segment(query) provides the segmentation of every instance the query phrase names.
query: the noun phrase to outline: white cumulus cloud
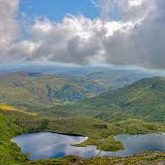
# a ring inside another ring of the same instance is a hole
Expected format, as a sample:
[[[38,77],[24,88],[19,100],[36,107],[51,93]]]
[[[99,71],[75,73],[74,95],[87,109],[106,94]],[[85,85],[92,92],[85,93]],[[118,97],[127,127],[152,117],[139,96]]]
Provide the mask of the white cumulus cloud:
[[[47,19],[49,18],[37,19],[34,23],[27,27],[29,33],[32,38],[19,39],[20,31],[20,23],[16,17],[16,14],[18,10],[19,2],[18,0],[0,0],[0,9],[7,9],[0,12],[0,17],[1,21],[0,28],[0,53],[1,51],[0,61],[7,61],[11,59],[19,61],[25,60],[50,61],[81,64],[96,63],[101,63],[121,65],[132,65],[150,68],[158,68],[165,69],[165,54],[164,56],[165,49],[164,45],[165,41],[165,10],[164,12],[165,4],[164,0],[110,0],[92,0],[93,4],[100,10],[100,17],[93,19],[87,18],[82,15],[76,16],[66,16],[61,22],[57,22]],[[114,21],[111,16],[115,11],[117,15],[121,14],[121,20]]]
[[[17,10],[18,10],[19,0],[0,0],[0,51],[10,45],[14,40],[18,38],[19,34],[19,24],[17,20],[15,19]]]

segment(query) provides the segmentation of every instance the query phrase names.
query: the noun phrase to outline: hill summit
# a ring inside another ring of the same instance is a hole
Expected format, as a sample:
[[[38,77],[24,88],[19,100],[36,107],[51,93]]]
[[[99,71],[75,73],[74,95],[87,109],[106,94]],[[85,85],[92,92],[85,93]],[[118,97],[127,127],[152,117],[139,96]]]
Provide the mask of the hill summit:
[[[127,86],[113,91],[107,92],[91,99],[86,100],[80,103],[79,102],[79,106],[83,107],[83,109],[88,109],[99,110],[103,111],[107,110],[111,112],[114,111],[122,111],[122,113],[129,114],[133,115],[137,117],[141,117],[152,120],[161,121],[165,120],[165,78],[157,77],[153,77],[155,78],[146,78]]]

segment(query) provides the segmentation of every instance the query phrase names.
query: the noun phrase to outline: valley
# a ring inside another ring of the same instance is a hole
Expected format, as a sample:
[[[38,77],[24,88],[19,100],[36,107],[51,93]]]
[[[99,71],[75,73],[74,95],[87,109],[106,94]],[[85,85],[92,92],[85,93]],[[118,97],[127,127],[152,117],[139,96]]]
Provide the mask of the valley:
[[[108,112],[122,113],[122,117],[124,115],[129,115],[135,116],[138,118],[144,118],[145,120],[156,121],[165,121],[165,113],[164,109],[165,103],[165,93],[164,95],[165,87],[165,78],[157,77],[153,77],[155,78],[145,78],[130,85],[123,87],[123,88],[108,92],[105,93],[90,99],[85,100],[79,103],[78,102],[77,108],[81,107],[82,109],[89,110],[100,111],[102,112],[95,117],[103,119],[110,120],[110,118],[108,119]]]
[[[30,107],[29,109],[34,107],[35,109],[38,107],[44,108],[56,105],[70,104],[73,102],[85,99],[86,98],[91,98],[107,91],[111,91],[136,81],[146,76],[150,77],[151,75],[134,71],[123,71],[121,70],[117,71],[113,71],[97,72],[93,72],[89,74],[84,74],[76,75],[69,73],[72,75],[58,74],[54,75],[20,71],[14,73],[10,73],[6,74],[2,73],[0,75],[0,103],[6,103],[11,104],[15,106],[20,106],[26,109],[26,108]]]
[[[165,0],[0,0],[0,165],[165,165],[165,41]]]
[[[165,132],[165,126],[161,124],[157,123],[147,123],[140,121],[136,121],[138,125],[134,125],[135,120],[132,120],[132,128],[128,129],[126,120],[122,128],[114,123],[109,123],[104,121],[93,119],[84,118],[84,119],[80,118],[76,118],[49,120],[40,116],[35,116],[32,114],[27,114],[23,112],[18,112],[13,109],[11,111],[3,109],[4,105],[0,110],[1,124],[1,142],[0,163],[2,164],[6,163],[15,164],[26,162],[28,163],[27,156],[19,153],[20,151],[18,147],[10,141],[14,136],[24,134],[30,132],[57,132],[61,132],[69,134],[82,134],[90,138],[78,146],[82,146],[91,145],[101,146],[100,150],[111,151],[115,151],[119,150],[123,148],[122,143],[114,139],[114,136],[122,133],[131,134],[147,133],[154,132]],[[102,145],[102,140],[107,139],[110,135],[112,137]],[[129,125],[131,123],[129,120]],[[100,127],[102,126],[107,128]],[[134,132],[131,131],[134,130]]]
[[[128,79],[125,72],[121,74],[121,81],[117,78],[113,78],[112,73],[107,72],[103,74],[97,73],[93,73],[89,75],[73,76],[49,75],[36,73],[18,72],[6,74],[4,73],[0,75],[0,103],[0,126],[1,130],[0,137],[1,147],[0,158],[0,164],[9,164],[13,165],[22,164],[42,164],[43,160],[33,161],[28,161],[28,155],[20,154],[20,150],[17,145],[9,141],[14,137],[31,132],[46,132],[83,135],[89,138],[87,140],[79,144],[73,145],[76,147],[85,147],[93,144],[98,150],[114,152],[125,149],[121,141],[115,139],[115,136],[122,134],[131,135],[154,133],[165,132],[164,113],[164,91],[165,79],[160,77],[146,78],[142,76],[137,81]],[[96,163],[100,161],[104,162],[108,161],[113,164],[115,161],[126,161],[135,162],[148,160],[146,157],[154,157],[154,161],[164,161],[164,153],[155,153],[151,152],[128,158],[100,158],[86,159],[74,157],[67,157],[45,161],[53,164],[53,162],[65,164],[69,162],[73,164],[77,162],[84,164]],[[77,97],[77,93],[81,94],[82,98]],[[120,78],[120,72],[117,72]],[[64,88],[69,85],[71,87]],[[61,95],[56,94],[61,92]],[[117,81],[120,85],[116,84]]]

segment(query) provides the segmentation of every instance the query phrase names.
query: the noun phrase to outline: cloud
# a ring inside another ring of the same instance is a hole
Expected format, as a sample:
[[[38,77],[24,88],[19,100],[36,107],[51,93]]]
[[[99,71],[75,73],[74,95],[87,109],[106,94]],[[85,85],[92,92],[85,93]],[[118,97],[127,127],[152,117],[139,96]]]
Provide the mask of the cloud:
[[[63,22],[59,23],[51,22],[48,20],[37,20],[35,24],[31,27],[31,33],[33,34],[34,38],[35,41],[40,43],[40,47],[38,50],[37,55],[35,55],[33,59],[38,59],[61,62],[78,63],[84,64],[89,62],[88,58],[92,56],[95,56],[100,49],[100,38],[102,35],[102,24],[99,20],[93,21],[82,16],[76,17],[72,16],[70,17],[64,18]],[[97,34],[97,39],[96,37]]]
[[[82,16],[75,16],[65,17],[63,21],[59,23],[53,22],[47,19],[40,20],[36,20],[35,24],[31,25],[30,31],[34,38],[34,42],[39,43],[40,45],[34,56],[32,56],[26,60],[38,60],[51,61],[72,63],[81,64],[96,63],[100,63],[119,64],[132,65],[136,64],[136,58],[130,53],[130,49],[134,53],[134,49],[135,48],[131,47],[132,43],[131,35],[133,35],[134,31],[141,27],[143,22],[146,18],[151,10],[147,8],[144,14],[144,8],[149,4],[147,3],[141,2],[129,5],[129,1],[123,1],[122,10],[124,14],[124,20],[119,22],[98,18],[93,20],[86,18]],[[132,14],[132,10],[134,10],[136,9],[139,14],[139,18],[134,18],[130,17]],[[126,14],[126,6],[128,9]],[[108,14],[110,12],[105,12],[107,13],[102,15]],[[106,2],[104,1],[98,5]],[[141,5],[144,5],[142,9]]]
[[[17,43],[12,43],[9,47],[5,49],[4,53],[2,55],[3,62],[4,61],[25,61],[25,60],[34,56],[37,50],[40,46],[40,44],[32,41],[26,40],[22,40],[24,41],[20,41]]]
[[[121,8],[120,4],[121,4],[119,0],[91,0],[91,1],[94,5],[94,6],[100,10],[100,19],[104,20],[108,20],[113,15],[114,11],[117,16],[119,14],[116,12],[120,12],[120,6]]]
[[[19,2],[18,0],[0,0],[0,51],[4,49],[10,45],[14,40],[18,38],[20,29],[18,21],[15,19],[17,10],[18,10],[18,6]]]
[[[37,20],[35,24],[30,28],[31,33],[34,38],[34,42],[39,43],[38,49],[35,55],[27,60],[46,60],[50,61],[76,63],[78,64],[97,63],[101,62],[105,63],[106,56],[105,51],[106,53],[106,46],[104,41],[112,38],[115,32],[127,33],[138,23],[133,23],[129,22],[125,23],[115,22],[109,22],[103,21],[99,19],[92,20],[81,16],[77,17],[71,16],[66,18],[60,23],[52,22],[46,19],[42,20]]]
[[[105,60],[109,63],[117,64],[121,65],[134,65],[144,67],[144,68],[163,69],[165,68],[165,53],[164,55],[165,49],[164,45],[165,41],[165,29],[162,27],[165,27],[165,13],[164,11],[165,3],[163,0],[157,1],[152,0],[154,1],[143,1],[140,6],[138,10],[139,16],[141,16],[142,20],[143,20],[140,24],[140,26],[135,26],[130,33],[124,35],[119,33],[115,34],[112,39],[105,42],[107,53],[111,54],[112,55],[106,57],[108,58]],[[135,16],[137,17],[130,18],[132,17],[128,16],[132,13],[130,11],[129,14],[126,14],[127,18],[127,20],[133,20],[134,18],[138,18],[137,21],[140,17]],[[120,47],[116,46],[120,44]]]
[[[164,56],[165,48],[164,44],[165,42],[165,10],[164,12],[165,4],[164,0],[119,0],[121,1],[113,0],[91,0],[100,11],[100,16],[95,19],[90,19],[83,16],[67,16],[60,22],[55,22],[46,18],[42,19],[38,19],[31,25],[26,28],[32,38],[28,39],[27,38],[20,40],[18,36],[20,35],[20,22],[16,19],[16,15],[18,8],[19,0],[10,0],[0,0],[1,8],[6,10],[1,11],[0,18],[3,23],[0,24],[0,51],[2,52],[0,56],[0,61],[4,60],[9,61],[10,59],[20,61],[24,60],[29,61],[50,61],[72,63],[80,64],[99,63],[122,65],[132,65],[147,68],[165,69],[165,54]],[[115,12],[121,15],[121,20],[118,21],[112,20],[112,15]]]

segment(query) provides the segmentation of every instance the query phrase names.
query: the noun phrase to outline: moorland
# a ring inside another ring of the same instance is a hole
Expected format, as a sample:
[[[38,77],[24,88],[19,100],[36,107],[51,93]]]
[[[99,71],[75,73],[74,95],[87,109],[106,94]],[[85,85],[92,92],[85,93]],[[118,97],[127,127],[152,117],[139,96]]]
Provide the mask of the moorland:
[[[12,137],[30,132],[60,132],[70,134],[77,134],[87,136],[88,140],[76,146],[96,145],[98,149],[105,151],[117,151],[123,149],[122,143],[114,138],[115,135],[122,134],[140,134],[158,132],[165,132],[165,82],[165,78],[161,77],[154,77],[142,74],[123,71],[109,71],[101,73],[100,72],[87,74],[76,75],[51,75],[47,74],[23,72],[9,73],[4,73],[0,74],[0,164],[70,164],[116,164],[114,163],[133,164],[143,162],[147,163],[162,162],[165,158],[164,153],[152,153],[148,152],[139,154],[128,158],[116,158],[108,157],[102,158],[98,157],[89,159],[84,159],[72,156],[56,159],[33,161],[28,161],[28,155],[20,154],[20,148],[11,141]]]

